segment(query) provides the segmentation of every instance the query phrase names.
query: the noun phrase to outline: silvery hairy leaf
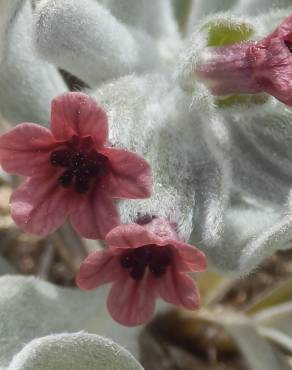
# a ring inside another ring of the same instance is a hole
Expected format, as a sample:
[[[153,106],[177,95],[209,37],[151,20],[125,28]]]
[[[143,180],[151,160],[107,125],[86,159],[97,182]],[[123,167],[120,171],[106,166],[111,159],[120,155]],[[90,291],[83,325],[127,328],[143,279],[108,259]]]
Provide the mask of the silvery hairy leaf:
[[[0,41],[0,60],[1,62],[4,57],[4,52],[6,47],[10,40],[9,41],[10,35],[10,28],[13,23],[14,19],[18,16],[18,14],[21,9],[23,4],[23,0],[14,1],[8,0],[2,0],[0,3],[0,36],[1,34]]]
[[[40,370],[45,369],[79,370],[83,369],[90,370],[100,369],[107,370],[117,369],[124,370],[143,370],[142,366],[133,358],[131,354],[114,342],[106,338],[91,334],[82,332],[71,334],[57,334],[47,336],[33,340],[22,349],[13,359],[7,370]]]
[[[161,39],[170,38],[178,38],[178,31],[174,16],[172,5],[170,0],[161,0],[158,2],[153,2],[146,0],[103,0],[102,2],[111,12],[115,17],[130,26],[133,27],[145,30],[150,35],[155,38]]]
[[[239,0],[233,10],[235,12],[239,14],[256,15],[260,15],[262,12],[273,11],[277,10],[279,8],[286,8],[291,5],[291,4],[290,0]]]
[[[243,114],[228,118],[233,141],[232,148],[234,187],[242,200],[246,196],[253,203],[249,209],[262,210],[258,215],[258,220],[254,222],[254,233],[251,233],[243,249],[239,262],[242,270],[247,271],[259,264],[262,260],[280,249],[290,248],[292,227],[289,203],[292,180],[291,173],[291,151],[290,147],[291,135],[291,112],[279,103],[275,103],[258,114]]]
[[[212,111],[199,116],[200,120],[193,118],[192,129],[196,131],[196,126],[199,124],[201,128],[206,146],[204,150],[194,143],[196,150],[192,149],[192,159],[194,175],[195,178],[194,183],[196,191],[196,196],[194,206],[194,226],[192,240],[199,248],[203,245],[211,248],[217,245],[221,238],[223,231],[225,221],[224,216],[229,203],[229,199],[231,186],[231,165],[229,157],[230,138],[224,118],[216,115]],[[205,153],[200,162],[198,160],[200,153]]]
[[[42,60],[35,54],[32,39],[32,7],[30,1],[26,0],[20,1],[6,1],[0,1],[1,17],[5,18],[0,30],[0,44],[2,48],[0,66],[0,111],[4,118],[12,123],[17,123],[25,121],[30,121],[45,124],[48,122],[50,114],[50,103],[53,97],[67,90],[67,89],[58,71],[53,66]]]
[[[78,77],[92,87],[102,82],[135,72],[142,72],[155,68],[160,60],[158,46],[149,34],[140,29],[127,25],[118,19],[104,6],[94,0],[61,0],[57,2],[52,0],[40,1],[37,8],[35,18],[34,37],[37,50],[44,58]],[[122,7],[122,2],[114,8]],[[132,7],[134,12],[136,7]]]
[[[99,103],[104,107],[108,114],[110,129],[110,143],[133,150],[143,155],[148,160],[152,167],[154,180],[153,184],[154,188],[152,195],[149,199],[119,202],[123,223],[132,223],[140,217],[149,216],[157,216],[169,219],[175,222],[183,239],[189,239],[193,227],[194,211],[194,205],[201,209],[201,214],[195,221],[199,227],[213,234],[220,228],[225,200],[223,193],[228,191],[227,169],[228,165],[223,164],[221,168],[216,159],[219,154],[219,135],[222,147],[226,145],[224,125],[210,116],[210,122],[206,125],[197,110],[192,108],[192,99],[179,89],[173,88],[166,77],[155,75],[149,75],[142,77],[134,76],[122,78],[112,83],[102,86],[92,94]],[[213,131],[214,120],[216,123],[216,132]],[[208,175],[215,181],[207,181]],[[201,174],[204,170],[206,175]]]
[[[209,97],[207,92],[207,99],[211,99],[215,117],[223,119],[228,136],[229,150],[222,152],[226,164],[230,160],[231,168],[229,174],[232,186],[226,209],[224,213],[224,226],[219,233],[216,243],[212,243],[200,232],[195,235],[195,240],[206,253],[214,267],[243,274],[251,271],[266,258],[278,250],[290,248],[291,242],[291,209],[289,203],[292,180],[291,173],[291,112],[283,104],[268,96],[262,100],[258,100],[256,95],[249,100],[220,100],[213,97]],[[268,13],[257,18],[234,17],[229,14],[222,14],[207,18],[200,23],[198,32],[194,33],[181,59],[179,68],[178,77],[184,90],[192,94],[194,100],[201,101],[202,87],[195,77],[195,70],[203,55],[208,45],[217,46],[242,41],[246,39],[258,39],[271,32],[279,21],[284,18],[283,9],[275,13]],[[208,181],[213,182],[214,176],[208,176]]]
[[[76,289],[60,288],[32,277],[11,276],[5,275],[0,278],[0,309],[1,319],[0,330],[1,334],[0,357],[0,367],[8,366],[13,356],[27,343],[35,338],[53,333],[59,333],[65,331],[70,332],[83,329],[88,321],[96,314],[96,302],[97,298],[91,294],[87,294]]]
[[[200,19],[206,16],[225,11],[230,10],[234,11],[232,10],[237,4],[240,0],[219,0],[215,2],[211,0],[192,0],[192,9],[191,14],[189,19],[188,30],[191,33],[195,28]]]

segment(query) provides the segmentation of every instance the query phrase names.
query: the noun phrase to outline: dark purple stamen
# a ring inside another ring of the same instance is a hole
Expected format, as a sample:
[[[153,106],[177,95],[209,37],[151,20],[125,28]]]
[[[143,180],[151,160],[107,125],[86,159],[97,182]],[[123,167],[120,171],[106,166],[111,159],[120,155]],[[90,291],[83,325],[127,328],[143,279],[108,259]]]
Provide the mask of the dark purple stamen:
[[[129,270],[129,275],[135,280],[139,280],[143,278],[146,269],[148,266],[150,271],[156,278],[160,277],[165,274],[167,268],[171,262],[171,251],[169,246],[163,246],[159,247],[155,245],[146,245],[141,247],[129,250],[123,254],[120,258],[120,262],[122,267]]]
[[[51,153],[51,158],[50,156],[51,163],[53,166],[58,167],[67,167],[70,163],[70,151],[66,149],[62,149],[62,150],[55,151]]]
[[[94,179],[98,181],[102,179],[109,171],[109,161],[107,157],[93,149],[92,150],[93,142],[89,136],[80,140],[78,137],[74,136],[66,145],[66,147],[59,150],[56,150],[51,153],[50,160],[51,164],[55,167],[62,167],[66,169],[60,177],[59,176],[58,182],[62,187],[67,188],[72,185],[77,193],[85,193],[89,190],[91,181]]]
[[[89,177],[85,176],[79,174],[79,176],[77,173],[75,182],[74,187],[74,189],[79,193],[86,193],[89,189],[89,184],[90,180]]]
[[[284,42],[287,48],[289,49],[290,53],[292,53],[292,42],[291,42],[288,40],[284,40]]]
[[[71,170],[67,170],[59,177],[58,182],[62,187],[66,188],[70,186],[73,180],[73,174],[69,171]]]

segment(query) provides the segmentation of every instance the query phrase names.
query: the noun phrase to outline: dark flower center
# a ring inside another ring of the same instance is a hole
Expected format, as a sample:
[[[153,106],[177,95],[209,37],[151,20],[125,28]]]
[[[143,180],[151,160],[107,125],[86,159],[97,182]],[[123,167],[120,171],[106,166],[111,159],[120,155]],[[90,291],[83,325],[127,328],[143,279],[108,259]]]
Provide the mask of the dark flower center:
[[[292,42],[291,42],[288,40],[284,40],[284,42],[287,48],[289,49],[290,53],[292,53]]]
[[[167,268],[171,262],[171,251],[169,246],[146,245],[141,247],[133,249],[127,251],[121,255],[120,260],[121,266],[129,271],[129,275],[135,280],[139,280],[143,278],[145,271],[147,267],[153,276],[158,278],[165,274]]]
[[[51,153],[50,160],[51,164],[55,167],[60,167],[64,168],[64,171],[58,179],[59,186],[66,188],[73,186],[77,193],[85,193],[90,189],[90,184],[93,180],[100,181],[109,171],[110,167],[108,158],[94,149],[91,137],[87,137],[80,139],[76,136],[73,136],[71,140],[66,143],[62,149],[56,150]]]

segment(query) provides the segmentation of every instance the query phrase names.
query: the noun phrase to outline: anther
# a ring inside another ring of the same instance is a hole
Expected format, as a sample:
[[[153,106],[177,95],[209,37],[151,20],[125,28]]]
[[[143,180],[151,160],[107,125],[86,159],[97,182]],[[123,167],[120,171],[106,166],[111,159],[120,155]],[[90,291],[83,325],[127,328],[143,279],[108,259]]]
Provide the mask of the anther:
[[[90,183],[95,177],[95,181],[99,181],[110,171],[109,159],[104,155],[99,153],[94,149],[92,149],[93,141],[90,136],[80,140],[77,136],[73,136],[70,141],[67,142],[67,148],[53,151],[50,156],[50,162],[55,167],[63,167],[68,169],[59,177],[58,182],[61,186],[66,188],[73,185],[76,192],[82,194],[88,192],[90,188]]]
[[[71,171],[69,170],[67,170],[59,177],[58,182],[62,187],[67,188],[71,185],[73,179],[73,175]]]

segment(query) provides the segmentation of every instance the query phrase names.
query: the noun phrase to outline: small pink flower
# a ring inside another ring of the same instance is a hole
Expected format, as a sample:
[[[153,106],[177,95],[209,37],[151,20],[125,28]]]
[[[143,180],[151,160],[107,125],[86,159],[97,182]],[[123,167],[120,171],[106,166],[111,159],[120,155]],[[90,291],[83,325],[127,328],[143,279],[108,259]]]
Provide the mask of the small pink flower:
[[[11,173],[25,176],[29,178],[11,195],[11,213],[15,222],[26,231],[38,235],[47,235],[55,230],[69,217],[73,226],[82,236],[93,239],[102,238],[114,227],[120,223],[117,209],[112,198],[127,198],[131,199],[148,197],[151,192],[151,172],[150,167],[146,161],[135,153],[122,149],[114,148],[107,144],[108,126],[106,114],[96,103],[92,98],[84,94],[75,92],[63,94],[52,101],[52,109],[50,130],[32,123],[22,123],[7,133],[0,136],[0,163],[4,170]]]
[[[210,48],[209,53],[209,57],[206,62],[200,64],[196,70],[197,76],[207,82],[212,93],[217,96],[238,93],[244,93],[251,94],[265,92],[273,96],[288,106],[292,106],[292,14],[283,21],[275,31],[260,41],[251,41],[239,43],[229,46],[224,47]]]
[[[76,279],[77,284],[81,289],[90,290],[107,283],[113,283],[107,302],[108,309],[114,319],[123,325],[132,326],[139,325],[149,320],[154,313],[156,296],[159,296],[169,303],[189,309],[198,309],[200,299],[195,282],[186,274],[189,272],[202,271],[206,269],[206,256],[196,248],[181,241],[174,229],[168,221],[157,218],[144,225],[133,224],[118,226],[107,235],[105,240],[108,248],[103,251],[98,251],[89,255],[82,264]]]

